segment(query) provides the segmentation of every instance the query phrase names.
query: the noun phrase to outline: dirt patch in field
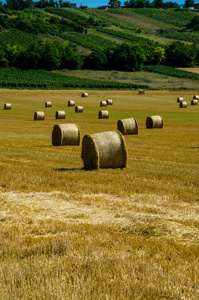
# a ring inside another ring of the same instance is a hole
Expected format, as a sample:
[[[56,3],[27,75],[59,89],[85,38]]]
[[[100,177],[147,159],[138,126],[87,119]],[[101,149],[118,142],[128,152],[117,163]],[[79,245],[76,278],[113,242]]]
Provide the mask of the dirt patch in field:
[[[199,68],[177,68],[177,69],[189,72],[191,72],[199,74]]]

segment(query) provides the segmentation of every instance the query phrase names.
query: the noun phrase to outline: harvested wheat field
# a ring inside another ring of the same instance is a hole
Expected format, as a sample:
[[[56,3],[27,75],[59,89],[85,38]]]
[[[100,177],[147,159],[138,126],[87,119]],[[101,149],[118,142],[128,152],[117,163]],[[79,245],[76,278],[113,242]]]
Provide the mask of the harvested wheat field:
[[[82,91],[31,91],[1,90],[0,131],[1,131],[0,190],[0,299],[22,300],[33,299],[109,299],[199,299],[199,111],[199,105],[190,105],[190,101],[199,91],[174,93],[164,92],[147,92],[140,96],[137,91],[89,91],[89,97],[81,98]],[[117,120],[131,118],[136,118],[140,132],[135,135],[124,135],[127,152],[127,165],[123,168],[102,168],[86,171],[81,157],[83,136],[104,132],[117,130]],[[52,143],[52,130],[54,124],[76,123],[81,132],[80,144],[54,147]],[[112,98],[115,105],[109,107],[110,115],[109,119],[98,120],[97,116],[100,100]],[[146,116],[163,116],[164,128],[146,128]],[[77,114],[68,105],[66,99],[72,99],[77,103],[84,106],[84,114]],[[43,111],[46,119],[41,122],[35,122],[33,116],[35,111]],[[186,109],[181,109],[176,101],[177,97],[183,97],[188,104]],[[65,111],[66,119],[55,120],[55,111]],[[12,110],[3,110],[3,103],[12,103]],[[51,101],[54,107],[44,108],[44,101]]]

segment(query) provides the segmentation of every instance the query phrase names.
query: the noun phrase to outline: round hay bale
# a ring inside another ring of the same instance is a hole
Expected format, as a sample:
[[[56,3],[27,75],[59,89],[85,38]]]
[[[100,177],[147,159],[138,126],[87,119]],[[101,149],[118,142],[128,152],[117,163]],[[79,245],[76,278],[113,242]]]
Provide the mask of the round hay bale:
[[[122,135],[119,131],[110,131],[106,132],[98,133],[91,135],[84,135],[82,142],[82,157],[84,164],[84,168],[87,169],[110,168],[122,168],[126,167],[127,163],[127,152],[126,145],[124,139]]]
[[[145,91],[143,90],[139,90],[139,94],[145,94]]]
[[[138,134],[138,128],[137,121],[133,118],[128,118],[126,119],[118,120],[117,125],[117,129],[124,135]]]
[[[148,116],[146,120],[146,128],[150,128],[148,129],[155,128],[163,128],[163,118],[160,116]]]
[[[192,99],[191,101],[191,105],[198,105],[198,100],[196,99]]]
[[[78,113],[83,113],[83,106],[76,106],[75,108],[75,112]]]
[[[183,102],[184,100],[184,98],[182,97],[178,97],[177,100],[178,104],[179,102]]]
[[[98,115],[99,119],[108,119],[109,117],[109,112],[106,110],[102,110],[98,112],[100,113]]]
[[[195,99],[199,100],[199,96],[198,95],[194,95],[193,98],[194,99]]]
[[[46,102],[45,103],[45,107],[52,107],[52,102],[48,101]]]
[[[179,107],[182,108],[187,108],[187,102],[185,101],[181,102],[180,101]]]
[[[100,101],[100,107],[106,107],[107,105],[107,101],[103,100],[105,101]]]
[[[65,111],[56,111],[55,118],[58,119],[65,119]]]
[[[107,104],[108,105],[113,105],[113,100],[112,99],[108,99],[106,100]]]
[[[34,114],[34,120],[44,120],[45,118],[45,113],[41,111],[36,111]]]
[[[68,101],[68,106],[75,106],[75,101],[71,100]]]
[[[82,97],[88,97],[88,93],[87,92],[83,92],[85,93],[82,93]]]
[[[53,146],[66,145],[79,145],[80,143],[80,131],[77,125],[75,124],[55,124],[52,133],[52,144]]]
[[[12,106],[10,103],[5,103],[4,106],[5,111],[6,110],[10,110]]]

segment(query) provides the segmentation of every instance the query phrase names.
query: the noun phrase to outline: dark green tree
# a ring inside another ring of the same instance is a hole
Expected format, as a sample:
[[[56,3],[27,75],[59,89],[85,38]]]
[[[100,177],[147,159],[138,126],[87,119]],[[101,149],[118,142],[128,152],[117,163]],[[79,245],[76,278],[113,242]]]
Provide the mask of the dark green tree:
[[[163,0],[154,0],[152,3],[152,7],[157,8],[162,8],[163,6]]]
[[[185,0],[185,2],[183,6],[185,8],[193,7],[195,2],[194,0]]]
[[[193,66],[196,62],[196,47],[193,45],[184,44],[184,43],[177,41],[178,42],[175,41],[170,45],[166,47],[165,52],[165,64],[169,66],[176,67],[188,67]]]
[[[108,3],[109,6],[110,4],[111,8],[116,8],[121,6],[121,1],[119,0],[110,0]]]
[[[107,61],[107,57],[103,50],[95,50],[87,57],[86,58],[84,62],[84,68],[88,69],[97,70],[102,70],[106,68]]]

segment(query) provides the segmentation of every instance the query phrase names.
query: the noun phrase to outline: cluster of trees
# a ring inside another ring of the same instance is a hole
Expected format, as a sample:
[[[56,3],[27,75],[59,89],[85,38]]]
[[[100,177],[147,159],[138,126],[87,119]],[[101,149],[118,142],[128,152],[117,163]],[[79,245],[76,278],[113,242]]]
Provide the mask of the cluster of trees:
[[[102,50],[98,49],[93,51],[89,56],[80,56],[75,46],[71,45],[67,42],[61,44],[57,41],[51,42],[43,40],[37,40],[30,44],[26,49],[19,45],[10,45],[0,46],[0,67],[14,67],[22,69],[41,69],[46,70],[65,69],[80,69],[107,70],[136,71],[141,69],[143,65],[155,65],[162,64],[174,67],[183,67],[192,66],[199,63],[199,49],[196,44],[190,45],[179,42],[173,42],[170,46],[162,47],[156,46],[152,43],[142,45],[138,44],[130,44],[126,43]]]
[[[0,66],[5,67],[14,67],[22,69],[41,69],[45,70],[64,69],[64,68],[71,69],[78,69],[82,63],[82,58],[78,55],[76,47],[67,43],[61,44],[57,41],[51,42],[43,40],[37,40],[31,44],[26,49],[21,46],[17,45],[10,46],[9,44],[4,46],[0,46]]]
[[[176,2],[169,1],[165,2],[162,1],[164,0],[154,0],[151,2],[148,0],[128,0],[124,2],[124,5],[128,8],[174,8],[178,9],[181,8],[181,5],[180,5]],[[120,7],[122,3],[121,2],[120,0],[110,0],[108,4],[113,8],[115,8]],[[185,0],[185,2],[183,6],[185,8],[193,7],[194,5],[194,0]]]
[[[36,7],[40,8],[51,7],[72,7],[70,2],[69,1],[57,0],[59,1],[51,0],[40,0],[36,2],[35,2],[32,0],[6,0],[7,6],[8,8],[13,9],[22,9]]]
[[[195,16],[194,16],[189,24],[187,24],[187,29],[191,29],[195,31],[199,31],[199,16],[197,15]]]

